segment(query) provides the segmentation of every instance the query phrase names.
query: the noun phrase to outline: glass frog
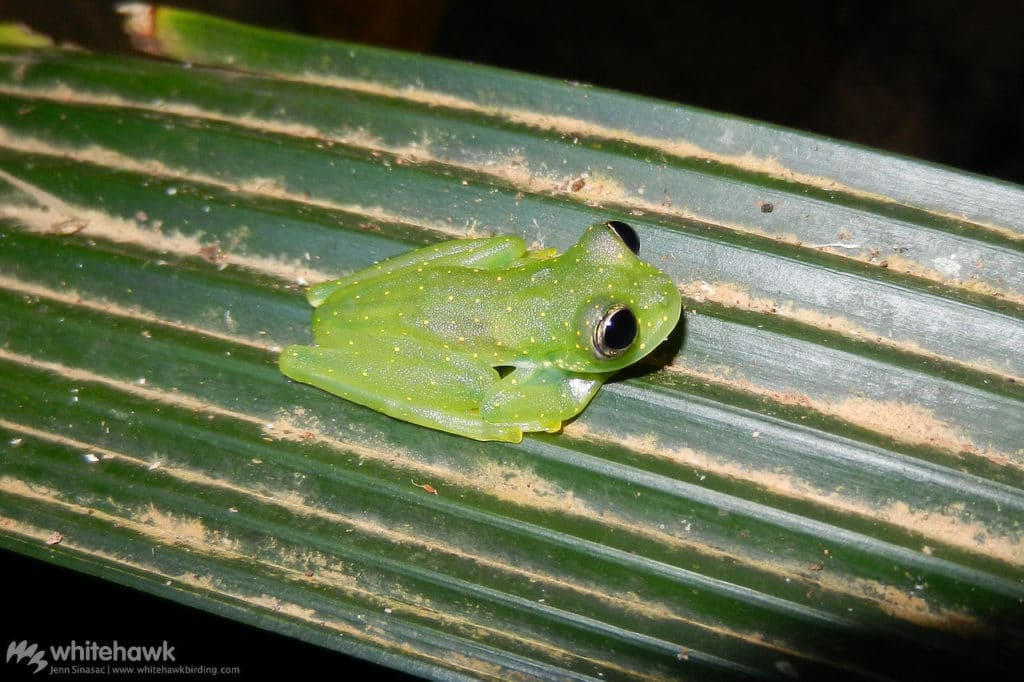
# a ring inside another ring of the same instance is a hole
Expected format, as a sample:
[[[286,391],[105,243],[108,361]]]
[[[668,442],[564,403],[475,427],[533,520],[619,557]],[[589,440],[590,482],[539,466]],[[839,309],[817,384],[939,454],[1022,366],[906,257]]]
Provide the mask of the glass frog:
[[[616,220],[589,226],[577,244],[559,255],[554,249],[529,251],[521,238],[510,236],[457,240],[432,245],[384,261],[354,274],[311,287],[307,297],[313,307],[314,346],[289,345],[279,356],[280,370],[287,376],[402,420],[479,440],[520,442],[523,432],[560,430],[562,422],[580,413],[610,375],[648,355],[676,327],[682,306],[679,292],[670,277],[638,258],[639,240],[632,227]]]

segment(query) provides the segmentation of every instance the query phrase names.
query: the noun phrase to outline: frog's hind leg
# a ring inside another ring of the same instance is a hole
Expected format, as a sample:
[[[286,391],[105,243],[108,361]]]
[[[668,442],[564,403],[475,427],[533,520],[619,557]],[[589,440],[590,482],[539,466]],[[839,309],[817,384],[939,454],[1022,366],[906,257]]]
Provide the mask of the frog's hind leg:
[[[336,347],[329,348],[292,345],[284,349],[279,359],[280,368],[286,376],[405,421],[480,440],[521,441],[522,431],[517,426],[492,424],[483,419],[479,411],[480,402],[488,387],[499,379],[498,373],[488,364],[429,342],[402,336],[369,335],[364,332],[340,332],[346,335]]]
[[[347,276],[310,287],[307,293],[307,299],[312,306],[318,307],[335,293],[344,291],[359,284],[366,284],[382,277],[408,269],[430,265],[452,265],[485,269],[504,267],[526,254],[525,244],[521,238],[509,235],[490,238],[452,240],[424,247],[388,259]]]

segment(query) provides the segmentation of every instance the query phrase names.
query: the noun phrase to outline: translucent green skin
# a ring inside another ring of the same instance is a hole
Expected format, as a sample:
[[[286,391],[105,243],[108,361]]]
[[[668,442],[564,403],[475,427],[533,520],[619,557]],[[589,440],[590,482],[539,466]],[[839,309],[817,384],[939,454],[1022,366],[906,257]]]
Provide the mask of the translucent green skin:
[[[577,244],[559,256],[553,250],[528,251],[520,237],[457,240],[422,248],[337,280],[311,287],[307,297],[314,307],[313,330],[316,346],[291,345],[283,350],[278,363],[284,375],[405,421],[480,440],[519,442],[524,431],[558,431],[563,421],[580,413],[608,377],[650,353],[676,326],[681,310],[679,293],[669,276],[638,259],[611,228],[601,223],[590,226]],[[610,307],[626,305],[637,319],[637,335],[630,346],[611,358],[600,352],[594,330]]]

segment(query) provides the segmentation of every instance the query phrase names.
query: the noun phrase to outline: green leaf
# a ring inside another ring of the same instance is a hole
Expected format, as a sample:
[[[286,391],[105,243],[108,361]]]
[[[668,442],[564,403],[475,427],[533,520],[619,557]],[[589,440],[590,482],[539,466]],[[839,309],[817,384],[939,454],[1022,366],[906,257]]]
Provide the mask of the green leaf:
[[[0,51],[0,431],[0,544],[7,548],[427,677],[632,679],[768,677],[845,678],[964,676],[1010,668],[1024,651],[1019,604],[1024,597],[1024,213],[1021,187],[762,124],[611,92],[457,63],[269,32],[177,10],[131,6],[130,29],[143,48],[183,64],[46,49]],[[275,368],[280,346],[310,341],[304,287],[420,245],[455,237],[509,233],[560,250],[574,243],[586,224],[612,217],[635,225],[647,259],[676,279],[687,305],[679,336],[655,361],[604,387],[590,407],[560,434],[528,436],[521,445],[480,443],[406,424],[285,379]]]
[[[27,27],[21,24],[8,22],[0,22],[0,45],[11,47],[49,47],[53,45],[52,41],[49,37],[33,32]]]

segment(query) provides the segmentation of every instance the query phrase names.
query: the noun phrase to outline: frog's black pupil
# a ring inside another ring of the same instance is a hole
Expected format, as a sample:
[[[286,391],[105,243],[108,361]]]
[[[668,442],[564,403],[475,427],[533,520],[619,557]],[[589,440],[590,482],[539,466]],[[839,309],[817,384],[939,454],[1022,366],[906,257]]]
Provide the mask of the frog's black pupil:
[[[600,354],[606,357],[611,357],[617,355],[631,346],[635,339],[638,331],[637,321],[633,313],[627,307],[615,307],[607,312],[599,324],[597,339],[597,349]]]
[[[640,248],[639,238],[634,229],[629,225],[620,221],[607,221],[607,226],[613,230],[633,253],[638,255]]]

